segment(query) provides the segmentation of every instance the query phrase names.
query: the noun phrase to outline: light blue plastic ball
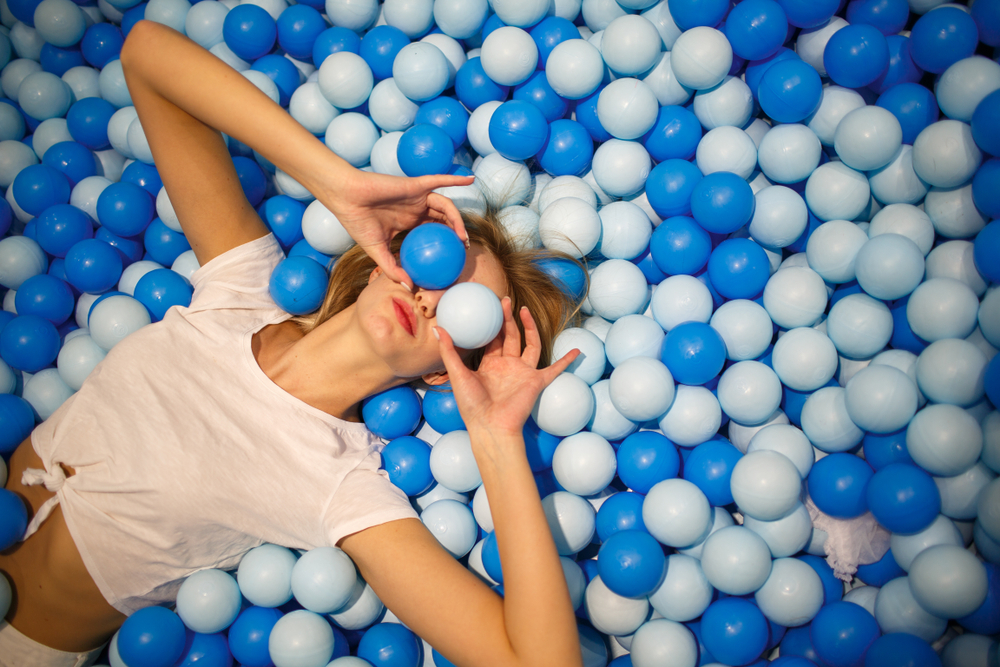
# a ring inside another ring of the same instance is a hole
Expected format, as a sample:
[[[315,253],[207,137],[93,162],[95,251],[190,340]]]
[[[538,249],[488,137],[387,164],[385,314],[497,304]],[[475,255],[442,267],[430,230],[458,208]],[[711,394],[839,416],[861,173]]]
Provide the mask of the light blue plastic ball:
[[[556,337],[553,343],[553,360],[559,359],[573,349],[579,349],[581,353],[573,363],[567,368],[567,372],[577,375],[590,386],[599,380],[603,374],[606,366],[605,348],[603,342],[594,333],[582,328],[574,327],[565,329]]]
[[[373,147],[379,138],[379,132],[368,116],[354,112],[339,114],[332,120],[326,130],[324,140],[327,146],[338,155],[356,167],[363,167],[369,163]]]
[[[782,383],[790,389],[808,392],[814,391],[827,384],[836,374],[839,362],[837,350],[832,341],[823,332],[807,327],[798,327],[783,334],[775,344],[772,354],[772,366]]]
[[[865,433],[851,420],[846,407],[846,394],[844,388],[826,386],[812,393],[807,399],[801,413],[801,425],[803,431],[816,448],[829,453],[849,451],[860,444]]]
[[[744,595],[757,591],[766,581],[771,570],[771,555],[767,545],[760,536],[743,526],[731,526],[715,532],[705,540],[701,557],[701,566],[709,582],[719,591],[732,595]]]
[[[186,23],[186,16],[192,5],[186,0],[151,0],[147,5],[144,14],[145,19],[166,25],[184,34]]]
[[[35,9],[34,23],[36,31],[46,42],[61,48],[71,47],[81,40],[87,27],[87,22],[83,11],[74,3],[69,0],[43,0]]]
[[[834,147],[839,157],[850,167],[859,171],[869,171],[878,169],[888,164],[898,152],[902,144],[903,134],[899,120],[888,110],[878,106],[871,105],[857,109],[845,115],[837,127],[834,137]]]
[[[693,447],[710,439],[718,430],[722,423],[722,412],[717,399],[711,391],[704,387],[678,384],[674,400],[670,408],[660,419],[658,424],[664,435],[678,445],[685,447]]]
[[[421,520],[426,528],[432,533],[445,549],[456,558],[460,558],[467,554],[475,544],[478,533],[478,527],[471,510],[468,506],[455,500],[443,499],[429,505],[421,514]]]
[[[874,615],[883,633],[905,632],[930,642],[934,641],[942,635],[947,626],[947,619],[937,617],[924,610],[914,598],[910,589],[908,577],[902,576],[889,581],[880,588],[875,601]]]
[[[656,321],[644,315],[626,315],[615,322],[604,338],[604,349],[608,359],[608,363],[615,368],[634,357],[643,357],[657,359],[660,355],[660,348],[663,343],[664,333]]]
[[[964,540],[961,533],[953,521],[943,515],[939,515],[930,525],[917,533],[905,534],[894,533],[891,538],[890,545],[892,555],[897,564],[905,571],[909,570],[916,556],[924,550],[933,546],[941,544],[964,546]]]
[[[209,634],[220,632],[231,625],[241,611],[241,595],[239,586],[236,581],[229,573],[215,569],[207,569],[194,573],[184,581],[177,593],[176,611],[186,626],[195,632]]]
[[[882,350],[888,343],[892,335],[893,327],[892,315],[885,304],[865,294],[850,294],[836,302],[830,311],[827,323],[827,333],[842,356],[854,359],[865,359],[870,358]]]
[[[560,43],[550,52],[546,65],[545,74],[547,82],[557,94],[566,99],[578,100],[588,96],[597,90],[603,78],[605,67],[601,52],[586,40],[580,39],[571,39]]]
[[[756,302],[745,299],[734,299],[725,303],[716,310],[710,321],[710,325],[721,335],[726,346],[727,359],[734,361],[754,360],[764,354],[770,344],[774,331],[773,324],[765,308]]]
[[[822,146],[814,131],[805,125],[792,123],[778,125],[767,131],[760,143],[758,151],[758,162],[761,170],[768,179],[776,183],[796,183],[809,177],[819,164]]]
[[[633,203],[625,201],[618,201],[605,205],[599,212],[602,229],[601,239],[597,248],[605,258],[632,260],[640,255],[647,249],[653,229],[648,216],[643,210]]]
[[[431,450],[429,464],[432,475],[438,483],[458,493],[465,493],[476,490],[483,482],[474,457],[468,433],[463,430],[455,430],[440,437]]]
[[[73,95],[69,86],[57,76],[48,72],[36,72],[25,77],[18,88],[17,100],[24,112],[29,116],[38,120],[43,120],[65,116],[73,100]]]
[[[130,334],[151,323],[151,318],[148,310],[138,300],[123,294],[109,296],[95,304],[90,313],[88,321],[91,335],[94,342],[104,350],[109,351],[118,343]]]
[[[761,424],[768,420],[780,404],[782,392],[781,383],[774,371],[765,364],[758,361],[747,360],[737,362],[723,373],[718,384],[719,402],[724,412],[735,422],[749,426]]]
[[[889,233],[877,235],[863,245],[855,257],[855,273],[859,284],[869,295],[882,300],[896,300],[909,294],[923,281],[925,265],[923,254],[918,246],[910,239],[898,234]]]
[[[905,427],[916,413],[918,402],[918,394],[916,385],[906,373],[891,366],[872,365],[856,373],[845,386],[845,398],[847,411],[852,421],[865,431],[876,433],[890,433]]]
[[[759,535],[767,544],[772,556],[776,558],[788,557],[798,553],[808,545],[812,537],[813,531],[813,526],[807,509],[800,503],[790,514],[774,521],[761,521],[749,516],[744,517],[744,526]]]
[[[208,2],[193,4],[185,17],[185,31],[187,36],[204,48],[209,49],[223,41],[223,26],[225,17],[228,13],[228,8],[221,3]]]
[[[31,277],[45,272],[48,267],[48,258],[37,242],[30,238],[23,236],[11,236],[0,240],[0,285],[16,291],[25,280]]]
[[[271,658],[276,667],[324,667],[330,660],[334,652],[335,636],[332,628],[327,620],[318,614],[305,610],[296,610],[282,616],[272,628],[268,641],[268,647]]]
[[[22,394],[22,398],[30,404],[41,420],[47,419],[72,395],[73,390],[63,382],[57,370],[52,368],[47,368],[39,371],[25,382]]]
[[[610,139],[600,145],[595,152],[592,164],[592,174],[598,185],[609,197],[626,197],[637,193],[643,188],[652,166],[649,154],[643,145],[636,141],[626,141],[618,139]]]
[[[674,398],[675,388],[672,375],[663,363],[654,358],[633,357],[618,365],[611,375],[609,388],[611,400],[617,410],[625,417],[636,422],[642,422],[657,418],[666,412]]]
[[[806,201],[814,215],[821,220],[852,220],[858,217],[868,205],[870,201],[870,186],[865,175],[840,162],[830,162],[816,168],[807,180],[805,195]]]
[[[659,110],[659,104],[652,90],[638,78],[622,78],[609,83],[600,93],[597,106],[598,119],[606,131],[614,137],[623,140],[633,140],[639,138],[651,129],[656,121]]]
[[[651,300],[652,313],[655,320],[666,332],[678,325],[690,321],[708,323],[712,315],[713,305],[711,293],[704,283],[694,277],[685,275],[674,275],[663,280],[656,289]]]
[[[538,48],[531,36],[520,28],[508,25],[497,29],[490,33],[483,43],[481,55],[481,63],[488,77],[500,86],[515,86],[527,80],[535,70],[538,60]]]
[[[917,175],[931,186],[946,188],[958,187],[968,181],[979,167],[982,160],[982,153],[975,143],[970,126],[960,121],[948,119],[936,122],[923,129],[913,143],[913,168]]]
[[[653,609],[668,620],[679,622],[690,621],[700,616],[712,601],[714,590],[704,573],[699,560],[690,556],[679,554],[673,554],[667,557],[667,571],[666,576],[660,586],[648,596]]]
[[[289,550],[278,545],[266,544],[249,551],[242,559],[237,572],[237,579],[242,594],[254,605],[264,607],[277,607],[286,603],[292,598],[291,581],[292,572],[297,557]]]
[[[808,475],[815,460],[815,452],[810,442],[801,430],[789,424],[771,424],[758,431],[751,439],[746,452],[761,450],[773,450],[788,457],[795,465],[803,479]]]
[[[329,613],[337,611],[349,601],[357,580],[357,572],[351,559],[341,550],[335,547],[321,547],[305,552],[293,566],[291,578],[291,590],[296,600],[305,608],[316,613]]]
[[[945,404],[933,404],[927,406],[915,415],[907,427],[906,438],[907,452],[920,467],[935,476],[948,477],[960,474],[972,466],[981,455],[983,439],[982,430],[975,418],[968,412],[957,406]]]
[[[822,607],[824,599],[822,583],[818,574],[807,564],[799,560],[790,558],[778,558],[773,563],[769,577],[755,595],[755,599],[762,612],[771,622],[788,627],[798,627],[812,620]]]
[[[794,462],[776,451],[760,450],[743,456],[734,467],[730,483],[734,499],[744,514],[765,521],[774,521],[788,515],[798,507],[802,481]]]
[[[754,109],[754,100],[750,89],[740,77],[727,76],[722,82],[712,88],[698,91],[695,96],[693,110],[706,131],[723,126],[745,127],[750,120]]]
[[[643,522],[651,534],[665,545],[677,548],[689,547],[700,542],[705,538],[712,526],[712,511],[707,499],[702,491],[691,482],[681,479],[669,479],[658,483],[651,488],[643,503]]]
[[[358,55],[349,51],[341,51],[330,55],[325,59],[319,69],[318,84],[325,98],[334,106],[341,109],[348,109],[360,106],[371,94],[375,82],[371,69],[365,60]]]
[[[557,436],[566,436],[571,435],[583,429],[593,416],[595,408],[594,395],[586,381],[571,373],[562,373],[540,393],[532,412],[532,417],[542,430]]]
[[[556,448],[553,458],[552,467],[556,480],[563,489],[580,496],[594,495],[604,489],[613,479],[617,465],[615,451],[603,436],[591,432],[582,432],[563,439]]]
[[[638,429],[638,424],[624,417],[614,406],[610,398],[610,380],[600,380],[592,386],[595,400],[595,408],[594,413],[587,425],[588,430],[605,438],[612,441],[620,441]]]
[[[927,611],[941,618],[960,618],[974,612],[986,598],[988,585],[986,569],[974,554],[960,546],[940,545],[928,548],[916,556],[909,569],[910,590],[917,602]]]
[[[466,282],[455,285],[447,290],[440,300],[437,309],[437,323],[448,332],[457,348],[474,349],[484,346],[496,337],[503,325],[503,313],[499,298],[487,287],[479,283]]]
[[[609,68],[621,76],[638,76],[648,71],[659,60],[663,44],[655,25],[645,17],[626,14],[615,19],[605,28],[600,47],[604,58]]]
[[[401,92],[414,102],[422,102],[438,96],[447,86],[449,77],[449,63],[442,51],[432,44],[423,42],[415,42],[402,48],[393,62],[393,79]]]
[[[906,306],[906,318],[913,332],[923,340],[930,342],[951,338],[963,338],[969,335],[975,327],[976,318],[974,313],[978,311],[978,299],[968,285],[952,278],[931,278],[918,286],[911,294]]]
[[[587,500],[565,491],[557,491],[543,498],[542,505],[558,551],[561,556],[570,556],[577,553],[589,544],[595,533],[595,510]]]
[[[634,263],[620,259],[610,259],[600,264],[592,273],[588,297],[595,314],[613,322],[627,315],[640,313],[645,307],[648,299],[648,285],[642,272]]]

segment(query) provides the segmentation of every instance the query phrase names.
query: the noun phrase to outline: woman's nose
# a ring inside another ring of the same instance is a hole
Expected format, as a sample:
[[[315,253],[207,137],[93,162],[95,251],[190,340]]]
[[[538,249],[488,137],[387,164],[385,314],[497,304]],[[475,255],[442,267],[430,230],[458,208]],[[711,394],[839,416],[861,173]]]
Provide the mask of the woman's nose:
[[[427,318],[434,318],[437,306],[445,290],[428,290],[420,287],[415,297],[417,308],[422,315]]]

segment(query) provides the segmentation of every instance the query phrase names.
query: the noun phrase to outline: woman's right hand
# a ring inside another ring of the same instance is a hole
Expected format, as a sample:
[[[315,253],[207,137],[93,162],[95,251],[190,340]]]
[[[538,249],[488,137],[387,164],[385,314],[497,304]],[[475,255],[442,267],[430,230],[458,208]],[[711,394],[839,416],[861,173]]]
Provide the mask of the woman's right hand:
[[[368,253],[389,278],[412,289],[412,281],[399,265],[390,248],[390,242],[399,233],[411,229],[424,222],[439,222],[453,228],[460,239],[468,244],[468,237],[460,214],[450,199],[433,191],[442,187],[471,185],[475,177],[436,175],[406,178],[354,170],[348,183],[337,183],[335,193],[323,197],[323,202],[360,246]]]

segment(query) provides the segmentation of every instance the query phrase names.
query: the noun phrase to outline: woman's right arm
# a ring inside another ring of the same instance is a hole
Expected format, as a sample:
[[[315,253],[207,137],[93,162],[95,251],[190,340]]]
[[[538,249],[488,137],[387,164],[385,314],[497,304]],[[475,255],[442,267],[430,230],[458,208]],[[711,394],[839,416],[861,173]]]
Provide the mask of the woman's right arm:
[[[314,194],[394,279],[406,279],[388,250],[388,241],[397,233],[431,218],[449,223],[464,237],[460,216],[451,201],[431,191],[442,186],[468,184],[469,180],[445,175],[406,179],[361,172],[340,158],[238,72],[173,29],[142,20],[133,27],[120,54],[127,84],[159,171],[188,240],[202,265],[229,249],[267,234],[267,230],[244,196],[221,132],[249,145]]]

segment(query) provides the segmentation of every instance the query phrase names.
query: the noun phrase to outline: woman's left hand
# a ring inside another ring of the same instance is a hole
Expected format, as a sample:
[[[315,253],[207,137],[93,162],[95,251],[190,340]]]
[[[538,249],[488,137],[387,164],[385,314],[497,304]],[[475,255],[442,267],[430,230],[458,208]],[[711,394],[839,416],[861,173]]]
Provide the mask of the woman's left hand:
[[[337,194],[322,198],[324,203],[358,244],[370,255],[391,280],[412,287],[412,281],[399,265],[389,246],[393,237],[424,222],[431,221],[446,224],[454,230],[463,242],[468,239],[461,216],[450,199],[433,191],[442,187],[470,185],[474,177],[443,175],[406,178],[356,171],[348,184],[335,184],[328,190]]]
[[[526,346],[522,353],[520,333],[513,319],[510,299],[506,297],[502,301],[504,325],[500,333],[487,347],[478,370],[473,371],[466,367],[458,354],[448,333],[441,327],[434,327],[440,341],[440,349],[460,413],[469,431],[482,430],[498,435],[520,435],[540,393],[577,358],[580,352],[574,349],[545,369],[537,369],[541,349],[539,333],[528,308],[522,308],[519,314],[524,327]]]

